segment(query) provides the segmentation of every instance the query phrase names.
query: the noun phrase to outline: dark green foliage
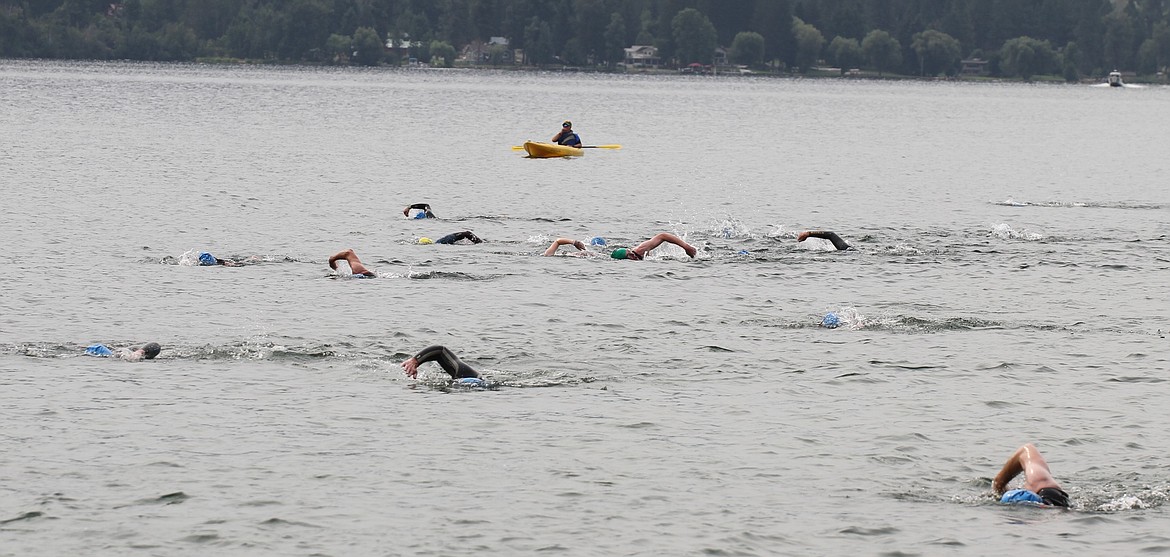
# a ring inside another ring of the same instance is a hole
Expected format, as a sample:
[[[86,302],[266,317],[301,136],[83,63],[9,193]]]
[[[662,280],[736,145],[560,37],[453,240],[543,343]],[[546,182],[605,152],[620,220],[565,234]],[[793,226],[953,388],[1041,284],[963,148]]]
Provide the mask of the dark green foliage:
[[[1000,51],[1000,66],[1005,75],[1019,77],[1025,80],[1030,80],[1033,75],[1053,73],[1058,69],[1057,54],[1047,41],[1040,41],[1026,36],[1007,40]]]
[[[796,63],[801,72],[807,72],[818,60],[825,41],[821,32],[813,25],[800,20],[796,19],[793,25],[793,32],[795,36],[797,47]]]
[[[429,45],[430,61],[431,65],[449,68],[453,66],[456,55],[456,51],[454,47],[448,43],[440,41],[434,41]]]
[[[613,13],[604,34],[605,42],[604,61],[611,67],[625,59],[624,58],[625,53],[624,49],[630,44],[626,41],[626,28],[624,18],[618,13]]]
[[[751,66],[759,65],[763,62],[765,50],[765,39],[759,33],[753,32],[742,32],[736,35],[731,47],[729,54],[730,62]]]
[[[862,49],[857,39],[848,38],[837,36],[830,43],[827,49],[827,55],[829,60],[834,64],[838,66],[843,74],[850,69],[860,66],[863,59]]]
[[[861,45],[863,56],[870,66],[878,70],[880,75],[886,71],[890,71],[900,66],[902,62],[901,44],[887,32],[882,30],[874,30],[867,34]]]
[[[354,60],[360,64],[370,66],[377,65],[383,60],[384,54],[384,44],[375,30],[369,27],[360,27],[355,32],[353,38],[353,44],[355,51]]]
[[[934,74],[955,72],[954,53],[961,59],[977,49],[985,51],[989,60],[1013,60],[998,53],[1007,41],[1024,36],[1053,45],[1077,44],[1078,53],[1046,71],[1084,75],[1116,69],[1152,72],[1170,65],[1170,0],[777,0],[121,0],[0,0],[0,57],[185,60],[208,56],[301,62],[351,63],[352,44],[342,49],[340,37],[353,38],[360,27],[380,37],[410,38],[410,55],[434,58],[429,45],[438,40],[459,51],[472,42],[486,43],[493,35],[507,38],[510,49],[523,49],[524,57],[517,63],[546,64],[560,61],[577,65],[613,65],[622,58],[622,49],[633,44],[655,44],[665,64],[709,63],[707,37],[714,35],[714,45],[731,46],[739,34],[752,31],[763,38],[762,62],[807,67],[824,53],[836,63],[841,46],[821,52],[824,36],[858,40],[867,63],[881,71]],[[681,34],[676,33],[675,20],[683,12],[688,13]],[[889,33],[878,42],[865,43],[876,29]],[[512,60],[512,53],[487,53],[502,61]],[[898,45],[896,54],[887,48],[891,41]]]
[[[672,34],[676,48],[676,56],[681,65],[686,65],[692,63],[700,63],[705,65],[712,61],[715,52],[717,34],[713,25],[707,17],[697,10],[688,8],[679,12],[672,21]]]
[[[957,40],[941,31],[928,30],[914,35],[911,47],[915,53],[919,64],[920,76],[936,76],[942,73],[953,76],[961,59],[960,46]]]

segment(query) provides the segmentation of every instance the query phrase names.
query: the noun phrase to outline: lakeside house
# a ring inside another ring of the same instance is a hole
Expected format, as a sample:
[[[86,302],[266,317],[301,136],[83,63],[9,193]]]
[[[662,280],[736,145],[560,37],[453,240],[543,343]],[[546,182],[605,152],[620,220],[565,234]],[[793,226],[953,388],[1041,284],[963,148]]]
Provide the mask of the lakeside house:
[[[961,64],[960,75],[965,76],[989,76],[988,61],[980,58],[971,58],[967,59],[961,60]]]
[[[492,52],[499,52],[499,63],[512,64],[516,59],[516,51],[509,49],[509,40],[501,36],[493,36],[486,42],[478,41],[474,41],[465,46],[459,58],[473,64],[480,64],[492,61]]]
[[[422,46],[421,41],[411,41],[408,34],[404,33],[401,39],[396,39],[391,37],[386,39],[385,44],[385,53],[396,56],[400,59],[404,59],[409,56],[411,49],[416,49]]]
[[[661,60],[656,47],[649,45],[634,45],[624,49],[625,53],[625,58],[624,62],[627,67],[656,68],[661,67]]]
[[[724,66],[728,65],[728,49],[723,47],[717,47],[713,54],[713,65],[718,66]]]

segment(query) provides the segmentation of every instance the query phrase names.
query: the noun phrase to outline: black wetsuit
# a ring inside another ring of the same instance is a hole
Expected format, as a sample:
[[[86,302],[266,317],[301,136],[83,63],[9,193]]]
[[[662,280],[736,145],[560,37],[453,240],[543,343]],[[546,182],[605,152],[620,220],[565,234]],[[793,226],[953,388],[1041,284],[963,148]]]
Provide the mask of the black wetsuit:
[[[458,241],[466,239],[476,244],[484,242],[478,237],[470,231],[461,231],[444,236],[436,241],[437,244],[452,244]]]
[[[434,345],[426,348],[421,351],[414,357],[419,364],[431,361],[435,361],[449,374],[455,379],[466,378],[480,378],[480,374],[475,370],[460,360],[457,356],[444,346],[438,345]]]
[[[833,244],[836,249],[841,251],[849,249],[850,247],[840,236],[833,232],[829,231],[810,231],[807,236],[811,237],[830,240],[829,241]]]
[[[1069,506],[1069,499],[1067,493],[1059,488],[1046,487],[1038,490],[1037,495],[1041,497],[1045,504],[1068,508]]]
[[[413,209],[417,209],[423,211],[427,218],[437,218],[431,211],[429,204],[423,203],[417,203],[411,205],[407,210]]]

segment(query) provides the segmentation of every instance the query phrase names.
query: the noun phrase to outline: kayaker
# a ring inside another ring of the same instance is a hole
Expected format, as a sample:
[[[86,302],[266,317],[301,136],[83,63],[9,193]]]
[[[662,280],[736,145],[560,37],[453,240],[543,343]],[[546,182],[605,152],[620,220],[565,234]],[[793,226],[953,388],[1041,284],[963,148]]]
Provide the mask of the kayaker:
[[[1034,444],[1028,443],[1016,450],[1011,456],[993,480],[993,490],[1003,503],[1031,503],[1069,508],[1068,496],[1054,479],[1047,463]],[[1008,491],[1007,484],[1021,472],[1025,475],[1023,488]]]
[[[561,131],[552,138],[551,142],[557,144],[575,147],[581,147],[581,138],[572,129],[572,122],[567,120],[563,122]]]
[[[421,210],[421,213],[416,214],[414,218],[437,218],[432,212],[428,203],[417,203],[406,207],[403,211],[404,216],[410,217],[409,212],[413,209]]]
[[[694,258],[698,250],[674,234],[666,233],[661,233],[633,248],[620,248],[616,249],[610,254],[613,259],[624,259],[643,260],[647,253],[656,248],[664,242],[675,244],[683,249],[689,257]]]
[[[840,236],[833,232],[829,231],[804,231],[798,234],[797,239],[798,242],[803,242],[809,237],[825,239],[830,241],[837,250],[841,251],[849,249],[850,247]]]
[[[351,270],[351,274],[356,278],[375,278],[376,274],[364,266],[356,254],[352,249],[346,249],[330,257],[328,261],[329,268],[337,271],[337,261],[344,260],[348,263]]]
[[[407,376],[417,378],[418,366],[429,361],[436,361],[453,379],[470,378],[481,378],[479,372],[462,362],[455,354],[445,347],[440,345],[435,345],[425,348],[416,355],[401,364]]]

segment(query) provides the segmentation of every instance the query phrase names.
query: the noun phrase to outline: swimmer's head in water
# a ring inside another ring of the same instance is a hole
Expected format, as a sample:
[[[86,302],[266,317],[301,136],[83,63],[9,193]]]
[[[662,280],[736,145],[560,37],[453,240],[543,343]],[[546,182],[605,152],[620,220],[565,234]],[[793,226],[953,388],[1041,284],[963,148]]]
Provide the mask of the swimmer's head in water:
[[[1069,501],[1067,493],[1060,489],[1051,487],[1040,489],[1037,493],[1045,504],[1062,507],[1069,508]]]
[[[435,242],[433,240],[427,237],[422,237],[418,239],[418,244],[423,245],[427,245],[432,244]]]
[[[840,317],[836,313],[832,312],[828,312],[823,318],[820,323],[823,327],[832,329],[837,328],[841,324]]]
[[[207,252],[201,252],[198,257],[199,264],[202,266],[207,266],[216,265],[218,261],[213,255]]]
[[[419,212],[412,218],[417,219],[424,219],[428,218],[426,212]]]
[[[598,246],[605,246],[606,242],[604,238],[600,237],[594,237],[590,239],[591,245]]]
[[[1043,499],[1036,494],[1026,489],[1015,489],[1005,492],[1000,499],[1000,503],[1015,504],[1026,503],[1043,504]]]
[[[154,359],[161,351],[161,347],[158,343],[152,342],[147,344],[143,347],[144,357],[146,359]]]
[[[628,251],[626,248],[619,248],[611,252],[611,257],[615,259],[626,259]]]

